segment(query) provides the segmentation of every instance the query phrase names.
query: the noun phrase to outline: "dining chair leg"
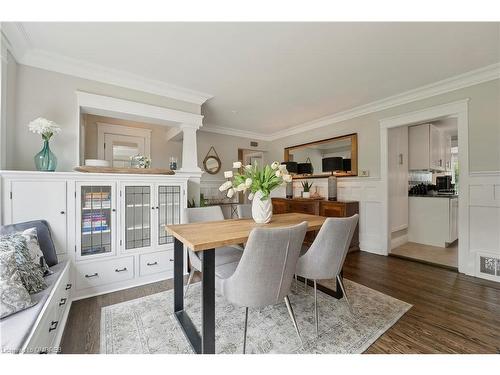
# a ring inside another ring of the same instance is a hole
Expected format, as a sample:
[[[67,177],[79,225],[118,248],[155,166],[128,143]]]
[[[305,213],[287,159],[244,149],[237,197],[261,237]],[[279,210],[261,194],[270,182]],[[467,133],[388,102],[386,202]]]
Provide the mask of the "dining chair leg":
[[[306,278],[304,278],[304,289],[305,293],[307,293],[308,281],[308,279]]]
[[[192,267],[188,278],[184,295],[185,298],[187,295],[187,293],[193,277],[194,275],[195,269]]]
[[[353,313],[353,310],[351,305],[347,296],[346,290],[341,276],[339,275],[336,276],[338,283],[339,284],[343,294],[343,296],[348,306],[350,312]]]
[[[314,280],[314,292],[315,316],[316,334],[318,337],[319,335],[319,318],[318,314],[317,297],[317,282],[318,281]]]
[[[246,352],[246,345],[247,333],[248,317],[248,313],[249,309],[247,306],[245,309],[245,319],[244,332],[243,349],[243,354],[247,353]]]
[[[298,275],[294,274],[295,284],[295,292],[298,293],[298,281],[297,276]]]
[[[302,347],[303,343],[302,338],[300,334],[294,313],[291,305],[288,296],[285,296],[284,298],[288,311],[293,323],[295,329],[300,341]]]

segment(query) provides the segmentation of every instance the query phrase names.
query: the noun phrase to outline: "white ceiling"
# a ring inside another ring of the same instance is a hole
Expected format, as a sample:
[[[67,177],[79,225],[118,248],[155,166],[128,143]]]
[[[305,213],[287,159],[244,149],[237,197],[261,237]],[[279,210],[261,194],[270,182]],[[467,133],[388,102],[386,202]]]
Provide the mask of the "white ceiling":
[[[349,109],[498,62],[500,61],[500,23],[22,23],[31,48],[134,74],[152,80],[179,86],[213,95],[204,105],[205,127],[217,126],[264,133],[273,133],[312,120]]]

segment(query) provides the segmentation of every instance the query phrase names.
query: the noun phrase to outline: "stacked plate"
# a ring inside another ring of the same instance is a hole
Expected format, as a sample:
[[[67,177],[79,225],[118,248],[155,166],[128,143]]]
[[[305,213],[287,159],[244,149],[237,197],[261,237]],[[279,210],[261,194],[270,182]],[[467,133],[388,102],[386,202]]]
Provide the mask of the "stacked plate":
[[[109,161],[105,160],[95,159],[85,159],[85,164],[86,166],[105,167],[109,167],[110,165]]]

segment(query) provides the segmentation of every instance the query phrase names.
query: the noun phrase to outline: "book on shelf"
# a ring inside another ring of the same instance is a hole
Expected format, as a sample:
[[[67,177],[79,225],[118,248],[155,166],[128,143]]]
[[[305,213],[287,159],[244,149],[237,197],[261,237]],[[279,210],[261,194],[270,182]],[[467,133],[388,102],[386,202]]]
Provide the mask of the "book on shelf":
[[[107,225],[106,226],[88,227],[82,227],[82,233],[94,232],[98,233],[99,232],[107,231],[109,228]]]

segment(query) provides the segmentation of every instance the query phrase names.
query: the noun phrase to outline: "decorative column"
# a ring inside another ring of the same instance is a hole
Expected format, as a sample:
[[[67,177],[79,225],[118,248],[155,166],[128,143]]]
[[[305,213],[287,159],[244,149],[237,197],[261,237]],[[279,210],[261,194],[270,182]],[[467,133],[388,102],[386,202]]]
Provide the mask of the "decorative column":
[[[199,127],[198,125],[190,124],[181,124],[180,127],[183,133],[182,160],[182,165],[181,172],[202,172],[198,165],[197,148],[197,135],[196,133]]]

